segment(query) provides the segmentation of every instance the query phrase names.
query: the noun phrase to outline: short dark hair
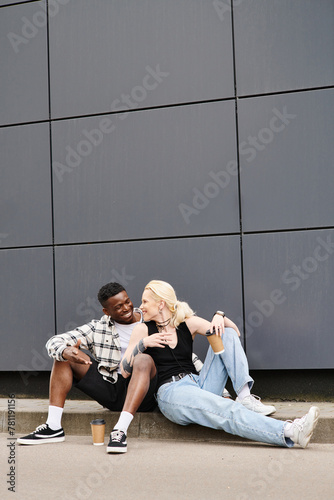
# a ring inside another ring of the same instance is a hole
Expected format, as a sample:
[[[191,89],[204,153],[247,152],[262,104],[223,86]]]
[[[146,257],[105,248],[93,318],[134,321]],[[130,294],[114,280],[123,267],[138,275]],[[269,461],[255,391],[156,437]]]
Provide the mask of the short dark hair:
[[[106,302],[109,298],[114,296],[120,293],[126,289],[120,284],[116,282],[110,282],[100,288],[97,297],[102,307],[104,307]]]

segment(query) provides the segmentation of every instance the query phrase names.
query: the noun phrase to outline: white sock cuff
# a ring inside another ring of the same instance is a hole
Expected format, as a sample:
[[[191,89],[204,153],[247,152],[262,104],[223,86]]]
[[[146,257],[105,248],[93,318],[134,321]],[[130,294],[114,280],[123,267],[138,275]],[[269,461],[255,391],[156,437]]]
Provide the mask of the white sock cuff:
[[[126,411],[122,411],[121,413],[118,421],[114,427],[114,429],[120,430],[126,433],[128,429],[129,425],[130,425],[134,417],[132,414]]]
[[[61,407],[54,406],[50,405],[48,411],[48,417],[46,422],[52,430],[57,430],[61,428],[62,427],[61,422],[63,412],[63,408]]]
[[[250,390],[249,385],[247,382],[243,387],[238,394],[238,398],[242,401],[245,397],[250,396]]]

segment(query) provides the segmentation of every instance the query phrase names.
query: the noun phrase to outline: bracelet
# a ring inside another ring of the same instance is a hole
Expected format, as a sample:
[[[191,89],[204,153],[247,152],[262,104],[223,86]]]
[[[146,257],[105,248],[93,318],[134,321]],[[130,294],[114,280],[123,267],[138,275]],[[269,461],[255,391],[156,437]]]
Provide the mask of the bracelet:
[[[224,318],[226,316],[224,312],[219,310],[214,313],[220,315]]]

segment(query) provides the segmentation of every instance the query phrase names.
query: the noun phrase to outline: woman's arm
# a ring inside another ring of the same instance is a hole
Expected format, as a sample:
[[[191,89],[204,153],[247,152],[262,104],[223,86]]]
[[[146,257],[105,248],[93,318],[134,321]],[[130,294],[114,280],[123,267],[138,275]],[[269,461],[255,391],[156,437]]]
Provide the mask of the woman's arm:
[[[143,338],[148,336],[148,327],[142,323],[135,326],[132,332],[128,346],[122,359],[120,365],[121,373],[124,378],[128,378],[132,372],[132,368],[134,357],[140,352],[144,352]]]
[[[170,339],[170,334],[162,333],[158,333],[148,336],[148,329],[145,324],[141,323],[134,328],[127,348],[123,357],[120,364],[121,373],[124,378],[128,378],[132,374],[133,364],[134,360],[137,355],[144,352],[148,347],[157,347],[164,348]]]
[[[205,336],[208,329],[209,331],[210,327],[210,322],[204,319],[194,315],[189,318],[188,317],[185,321],[193,337],[194,338],[196,334],[200,334]]]
[[[205,319],[194,316],[186,320],[186,323],[193,337],[198,333],[206,336],[210,329],[210,323]],[[213,350],[216,354],[220,354],[224,352],[224,348],[222,336],[223,334],[221,329],[216,329],[214,334],[208,335],[208,340]]]
[[[236,324],[228,318],[225,315],[224,319],[224,323],[225,327],[229,327],[233,329],[237,332],[237,333],[240,338],[240,332]]]
[[[224,330],[221,326],[233,328],[237,333],[239,337],[240,335],[239,330],[235,323],[225,316],[224,318],[220,315],[215,315],[211,323],[204,319],[197,316],[193,316],[189,318],[185,321],[193,337],[197,334],[206,335],[207,330],[213,331],[213,326],[215,329],[215,333],[219,335],[223,335]]]

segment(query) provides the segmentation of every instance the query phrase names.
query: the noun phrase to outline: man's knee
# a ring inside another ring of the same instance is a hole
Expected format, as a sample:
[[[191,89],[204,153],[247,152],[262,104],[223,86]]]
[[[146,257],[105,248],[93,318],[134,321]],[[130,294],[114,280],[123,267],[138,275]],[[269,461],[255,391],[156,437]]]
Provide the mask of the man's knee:
[[[57,373],[61,373],[61,372],[70,370],[70,367],[69,362],[54,360],[52,368],[52,371]]]

